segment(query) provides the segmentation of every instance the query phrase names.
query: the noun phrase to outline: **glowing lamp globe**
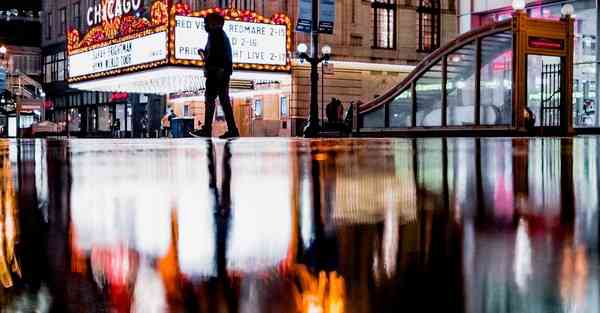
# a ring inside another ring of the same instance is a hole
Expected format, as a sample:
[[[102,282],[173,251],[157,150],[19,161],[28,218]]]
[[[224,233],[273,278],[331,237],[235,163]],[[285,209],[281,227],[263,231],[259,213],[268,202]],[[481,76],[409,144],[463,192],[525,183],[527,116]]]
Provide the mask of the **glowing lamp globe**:
[[[306,44],[302,43],[300,43],[297,47],[297,52],[302,53],[306,53],[308,50],[308,46]]]
[[[525,9],[525,0],[513,0],[512,5],[513,10],[517,11],[521,11]]]
[[[564,16],[572,16],[574,13],[574,8],[572,4],[566,4],[562,6],[561,10],[561,14]]]

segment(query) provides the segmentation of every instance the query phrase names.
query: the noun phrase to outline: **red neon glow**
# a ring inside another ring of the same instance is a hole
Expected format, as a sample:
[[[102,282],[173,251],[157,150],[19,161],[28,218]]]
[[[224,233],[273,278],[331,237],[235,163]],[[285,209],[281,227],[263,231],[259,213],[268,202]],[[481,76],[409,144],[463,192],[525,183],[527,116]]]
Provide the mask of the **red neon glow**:
[[[495,71],[503,71],[507,69],[511,68],[512,55],[512,51],[508,51],[495,58],[492,64],[492,69]]]
[[[529,41],[529,46],[533,48],[547,49],[551,49],[562,50],[563,48],[563,42],[562,40],[543,38],[530,38]]]
[[[122,92],[118,92],[116,93],[112,93],[110,98],[111,102],[116,101],[123,101],[128,99],[128,93]]]

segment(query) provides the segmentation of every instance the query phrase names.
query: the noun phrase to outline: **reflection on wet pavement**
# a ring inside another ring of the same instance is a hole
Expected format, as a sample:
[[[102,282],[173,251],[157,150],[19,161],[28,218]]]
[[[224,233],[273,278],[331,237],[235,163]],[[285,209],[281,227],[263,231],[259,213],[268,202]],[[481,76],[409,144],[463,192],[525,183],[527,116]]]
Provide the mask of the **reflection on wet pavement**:
[[[600,169],[599,140],[596,136],[571,139],[526,139],[270,140],[250,139],[231,141],[178,140],[170,141],[112,141],[98,140],[0,141],[0,312],[262,312],[322,313],[363,312],[596,312],[600,310],[598,194]]]

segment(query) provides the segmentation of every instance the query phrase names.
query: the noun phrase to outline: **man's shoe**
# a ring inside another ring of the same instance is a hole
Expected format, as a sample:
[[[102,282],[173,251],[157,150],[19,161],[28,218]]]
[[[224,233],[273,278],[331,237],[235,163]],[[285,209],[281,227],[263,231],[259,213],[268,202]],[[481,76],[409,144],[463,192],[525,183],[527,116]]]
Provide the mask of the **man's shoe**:
[[[226,139],[239,137],[240,135],[238,130],[234,130],[234,131],[229,130],[219,137],[221,139]]]
[[[201,129],[193,131],[190,131],[189,133],[192,137],[201,138],[208,138],[212,137],[212,134],[210,130],[203,128],[201,128]]]

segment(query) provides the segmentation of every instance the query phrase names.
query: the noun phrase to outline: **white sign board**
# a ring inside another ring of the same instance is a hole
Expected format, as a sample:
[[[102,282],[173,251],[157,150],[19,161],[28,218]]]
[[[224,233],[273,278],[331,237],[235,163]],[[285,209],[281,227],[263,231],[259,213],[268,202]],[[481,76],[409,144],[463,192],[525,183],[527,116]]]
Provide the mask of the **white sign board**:
[[[132,66],[163,60],[167,57],[167,32],[157,33],[112,45],[87,51],[69,56],[69,77],[71,78],[125,68]]]
[[[280,25],[234,21],[227,20],[225,23],[224,29],[230,40],[233,54],[233,63],[242,64],[283,65],[287,65],[287,30],[285,25]],[[182,60],[202,60],[198,50],[205,48],[208,39],[208,35],[204,29],[204,18],[196,17],[176,16],[175,41],[175,58]]]

